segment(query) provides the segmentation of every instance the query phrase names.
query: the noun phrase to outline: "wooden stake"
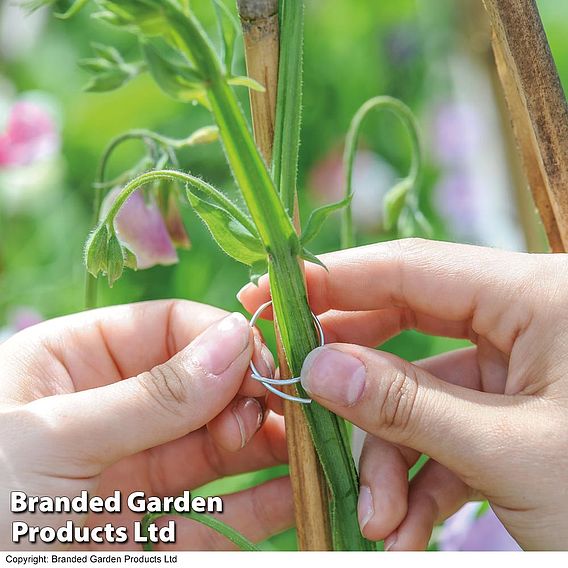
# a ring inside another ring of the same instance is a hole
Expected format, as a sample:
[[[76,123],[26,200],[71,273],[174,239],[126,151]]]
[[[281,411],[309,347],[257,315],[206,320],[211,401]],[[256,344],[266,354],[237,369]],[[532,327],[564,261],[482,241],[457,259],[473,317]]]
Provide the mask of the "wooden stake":
[[[255,140],[267,164],[270,165],[272,158],[278,76],[279,47],[278,0],[237,0],[244,36],[246,62],[248,75],[262,84],[267,89],[265,93],[251,92],[251,106]],[[293,488],[298,540],[300,550],[332,550],[332,545],[327,484],[316,453],[302,408],[297,404],[285,402],[284,406],[291,479]],[[281,379],[290,378],[291,375],[277,329],[278,354]],[[300,230],[296,204],[295,224],[296,230]],[[293,387],[288,387],[289,393]]]
[[[537,8],[535,0],[483,0],[489,15],[492,27],[492,43],[499,74],[511,116],[513,127],[533,196],[541,217],[553,252],[562,252],[568,250],[568,107]]]

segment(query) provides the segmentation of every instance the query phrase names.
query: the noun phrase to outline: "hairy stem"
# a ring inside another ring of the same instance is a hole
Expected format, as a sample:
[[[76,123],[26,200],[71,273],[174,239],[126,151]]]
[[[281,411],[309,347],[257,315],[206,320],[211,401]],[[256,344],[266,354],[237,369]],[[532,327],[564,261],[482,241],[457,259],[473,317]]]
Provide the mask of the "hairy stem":
[[[290,216],[281,201],[260,153],[255,144],[243,113],[233,92],[228,85],[221,66],[211,43],[192,14],[181,11],[173,0],[164,0],[170,15],[169,22],[177,38],[177,43],[189,54],[203,76],[207,77],[208,99],[218,127],[228,161],[268,255],[271,286],[275,314],[289,366],[293,373],[299,373],[305,357],[319,344],[307,300],[303,277],[298,261],[299,241]],[[360,535],[357,519],[357,481],[356,472],[346,440],[343,423],[334,415],[314,402],[306,411],[312,435],[326,474],[334,502],[333,517],[336,548],[355,550],[370,550],[373,546]]]

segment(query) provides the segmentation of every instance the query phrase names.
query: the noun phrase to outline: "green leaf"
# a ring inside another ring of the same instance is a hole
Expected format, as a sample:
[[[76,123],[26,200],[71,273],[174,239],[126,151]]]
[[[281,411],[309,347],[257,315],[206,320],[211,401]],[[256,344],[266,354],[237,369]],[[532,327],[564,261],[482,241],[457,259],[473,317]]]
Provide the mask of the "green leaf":
[[[106,271],[107,263],[107,253],[109,234],[105,223],[103,223],[96,228],[91,234],[88,239],[85,246],[85,262],[87,271],[95,277],[101,272]]]
[[[217,518],[204,513],[196,513],[192,511],[188,513],[181,513],[175,510],[171,510],[162,512],[146,514],[142,520],[142,535],[149,539],[143,547],[145,551],[153,551],[153,546],[148,537],[149,533],[149,526],[162,516],[181,516],[190,519],[206,526],[214,530],[235,544],[240,550],[250,552],[256,552],[260,549],[244,536],[233,528]]]
[[[102,17],[99,14],[98,17],[117,26],[125,28],[129,30],[149,36],[168,36],[170,29],[162,5],[162,0],[98,0],[98,4],[107,14]]]
[[[57,18],[65,20],[73,17],[86,6],[89,2],[89,0],[76,0],[69,8],[69,9],[62,13],[57,13],[56,16]]]
[[[164,93],[177,100],[184,102],[190,102],[197,101],[208,107],[207,97],[204,84],[199,73],[186,62],[180,61],[175,62],[171,58],[167,56],[160,42],[143,41],[142,46],[142,50],[150,72],[157,84]]]
[[[131,269],[136,271],[138,268],[137,258],[133,252],[127,247],[123,245],[124,259],[124,266]]]
[[[114,63],[118,65],[123,64],[125,61],[123,57],[120,53],[115,47],[97,43],[93,43],[92,48],[95,53],[98,57],[110,62]]]
[[[205,223],[214,238],[221,248],[230,256],[236,260],[250,266],[258,262],[266,259],[267,254],[258,236],[252,234],[241,222],[225,209],[207,200],[205,195],[192,186],[187,192],[190,203],[196,212]]]
[[[115,233],[113,234],[108,242],[107,259],[107,275],[109,286],[112,287],[115,281],[121,277],[123,272],[125,261],[122,247]]]
[[[259,278],[268,272],[268,264],[266,258],[258,261],[252,264],[250,268],[249,279],[253,284],[258,285]]]
[[[221,36],[223,48],[222,57],[227,73],[230,74],[233,65],[235,41],[239,31],[239,24],[234,16],[222,0],[213,0],[219,26],[219,32]]]
[[[277,102],[274,137],[274,151],[272,168],[273,178],[285,208],[292,218],[297,190],[297,177],[300,141],[302,105],[303,46],[304,24],[304,2],[299,0],[280,0],[280,56],[279,60]]]
[[[390,189],[385,196],[383,201],[384,219],[383,223],[385,230],[389,231],[395,226],[406,203],[409,194],[412,188],[412,180],[405,178]]]
[[[313,240],[320,231],[323,225],[330,215],[339,210],[349,205],[353,196],[349,196],[338,202],[326,205],[316,209],[311,214],[300,238],[300,242],[304,245]]]
[[[130,75],[119,70],[114,70],[104,73],[100,73],[92,77],[89,82],[85,85],[84,90],[87,92],[107,92],[115,90],[121,87],[131,79]]]
[[[264,93],[266,90],[264,86],[257,81],[249,77],[245,76],[236,76],[234,77],[230,77],[227,81],[228,84],[234,86],[242,86],[258,92]]]
[[[324,263],[315,255],[312,253],[307,249],[303,247],[300,254],[301,258],[308,261],[318,265],[328,270]]]
[[[138,75],[144,69],[144,65],[140,63],[127,63],[116,48],[99,44],[93,44],[93,49],[98,57],[94,58],[89,58],[79,61],[79,66],[93,74],[90,82],[86,85],[85,90],[89,92],[104,92],[114,90],[120,87]]]

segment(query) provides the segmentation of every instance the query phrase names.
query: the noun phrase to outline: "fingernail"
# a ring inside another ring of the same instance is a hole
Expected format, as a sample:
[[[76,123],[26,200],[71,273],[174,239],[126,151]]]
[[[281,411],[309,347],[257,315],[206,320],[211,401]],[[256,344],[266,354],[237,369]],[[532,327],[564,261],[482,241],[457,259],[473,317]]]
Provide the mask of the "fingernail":
[[[386,551],[390,551],[394,545],[395,545],[397,540],[397,536],[396,533],[394,533],[385,539],[384,544],[384,550]]]
[[[305,390],[312,395],[342,406],[350,406],[356,403],[363,393],[365,385],[366,369],[362,362],[357,358],[339,350],[327,347],[320,347],[310,353],[304,362],[301,374],[301,382]]]
[[[261,353],[261,357],[268,371],[268,377],[273,379],[275,372],[275,364],[273,356],[271,352],[266,345],[262,344]]]
[[[233,313],[213,325],[194,341],[191,348],[192,360],[203,369],[209,373],[216,375],[221,375],[247,347],[250,339],[250,328],[245,317],[239,313]]]
[[[254,339],[255,348],[253,357],[255,365],[260,373],[267,378],[274,378],[275,366],[274,359],[269,349],[263,344],[259,335],[255,332]]]
[[[361,531],[363,531],[364,528],[373,516],[374,514],[374,508],[372,494],[370,488],[367,486],[361,486],[360,491],[358,502],[358,518]]]
[[[263,410],[259,402],[253,398],[245,398],[236,403],[232,411],[236,419],[239,429],[241,437],[241,448],[244,448],[261,426],[263,421]]]
[[[252,285],[253,284],[249,283],[245,285],[239,290],[239,291],[236,296],[237,300],[242,304],[242,297],[246,290],[250,288]]]

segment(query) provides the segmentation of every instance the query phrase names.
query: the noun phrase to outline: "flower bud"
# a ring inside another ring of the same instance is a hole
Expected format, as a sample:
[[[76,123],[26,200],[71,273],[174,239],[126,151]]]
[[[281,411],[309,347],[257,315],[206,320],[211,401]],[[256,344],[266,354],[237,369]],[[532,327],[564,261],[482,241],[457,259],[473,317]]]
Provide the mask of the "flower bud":
[[[115,281],[119,279],[123,272],[125,262],[123,249],[115,233],[113,234],[108,242],[107,259],[107,274],[109,286],[112,287]]]
[[[107,264],[108,231],[106,225],[102,224],[93,231],[89,237],[85,246],[85,262],[88,272],[96,277],[99,272],[103,272],[106,270]]]
[[[217,126],[206,126],[201,128],[200,128],[194,132],[183,142],[183,146],[191,146],[201,144],[206,144],[214,142],[218,140],[219,136],[219,131]]]

